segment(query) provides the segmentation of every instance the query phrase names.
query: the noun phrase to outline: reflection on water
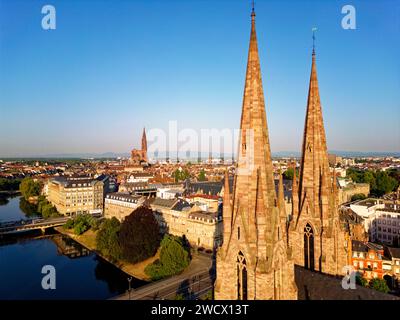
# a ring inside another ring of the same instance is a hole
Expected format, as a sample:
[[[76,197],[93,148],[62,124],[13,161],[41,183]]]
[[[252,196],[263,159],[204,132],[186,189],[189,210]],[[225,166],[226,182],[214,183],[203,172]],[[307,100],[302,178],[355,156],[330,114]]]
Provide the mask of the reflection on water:
[[[87,299],[107,299],[126,291],[128,287],[128,275],[71,239],[63,235],[58,234],[34,238],[27,238],[14,242],[9,240],[3,243],[0,247],[0,299]],[[51,265],[55,267],[56,273],[56,290],[44,290],[41,286],[41,282],[44,275],[41,271],[44,265]],[[139,287],[146,282],[134,278],[132,282],[133,289]]]
[[[31,203],[26,200],[25,199],[24,197],[20,197],[19,200],[19,206],[20,210],[24,213],[26,218],[33,218],[39,215],[37,211],[37,205]]]
[[[31,204],[22,197],[18,196],[4,198],[3,195],[0,199],[2,199],[2,205],[0,205],[0,222],[13,221],[30,218],[37,216],[36,205]]]
[[[107,299],[126,291],[128,287],[128,275],[70,238],[59,234],[52,229],[48,229],[45,236],[41,236],[40,231],[0,237],[0,300],[23,299],[33,300],[40,299]],[[6,205],[0,205],[0,221],[13,221],[26,218],[26,214],[31,214],[29,210],[22,212],[22,208],[26,209],[25,204],[21,203],[20,197],[8,198]],[[42,290],[41,281],[44,276],[41,272],[43,265],[51,265],[55,267],[56,273],[56,290]],[[132,282],[132,288],[137,288],[146,283],[135,278]]]
[[[0,196],[0,206],[8,204],[9,202],[8,198],[1,195]]]

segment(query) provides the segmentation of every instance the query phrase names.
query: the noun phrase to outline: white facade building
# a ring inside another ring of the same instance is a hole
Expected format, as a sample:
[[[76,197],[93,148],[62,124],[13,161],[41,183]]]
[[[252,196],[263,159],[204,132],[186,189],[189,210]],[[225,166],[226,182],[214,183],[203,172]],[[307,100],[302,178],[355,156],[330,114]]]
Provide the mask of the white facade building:
[[[379,199],[365,199],[350,205],[350,207],[353,211],[364,219],[364,225],[365,231],[369,233],[370,239],[371,242],[377,241],[389,245],[399,245],[400,233],[400,205],[386,202]]]

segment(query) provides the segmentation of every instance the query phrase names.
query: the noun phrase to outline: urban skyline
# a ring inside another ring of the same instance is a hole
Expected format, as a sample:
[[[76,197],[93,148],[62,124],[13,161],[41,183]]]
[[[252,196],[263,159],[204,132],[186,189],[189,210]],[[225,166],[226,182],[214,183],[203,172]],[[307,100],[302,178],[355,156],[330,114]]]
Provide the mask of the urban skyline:
[[[198,131],[202,128],[233,129],[238,126],[241,85],[244,79],[247,31],[243,19],[249,6],[246,1],[220,2],[204,5],[194,1],[170,1],[167,6],[157,2],[132,1],[113,8],[107,0],[89,8],[83,2],[75,6],[64,1],[54,1],[58,19],[56,30],[41,30],[40,25],[41,16],[39,2],[1,2],[2,16],[0,61],[0,105],[6,122],[0,129],[0,157],[20,157],[65,154],[81,154],[124,153],[139,144],[141,127],[166,129],[170,120],[177,121],[179,130],[190,128]],[[259,37],[264,40],[260,46],[261,68],[264,72],[272,152],[288,151],[299,152],[301,145],[301,133],[305,115],[307,74],[310,68],[308,58],[312,47],[311,28],[317,26],[316,44],[323,96],[322,107],[324,112],[329,150],[372,152],[396,152],[400,150],[398,119],[400,115],[398,44],[395,38],[398,27],[395,19],[377,19],[383,15],[391,16],[397,10],[390,10],[390,5],[399,6],[393,1],[383,1],[377,4],[370,1],[354,2],[357,13],[357,29],[344,31],[341,26],[343,4],[336,1],[328,4],[295,2],[290,8],[283,3],[261,2],[257,4]],[[16,19],[4,13],[14,9],[25,19]],[[146,33],[138,33],[138,24],[148,26]],[[109,23],[104,24],[102,18],[110,11]],[[166,12],[178,18],[166,20]],[[30,67],[25,69],[23,61],[31,61]],[[83,16],[86,8],[94,14]],[[25,28],[30,29],[24,34],[20,33]],[[235,148],[225,153],[238,152]],[[278,22],[285,16],[284,23]]]
[[[0,51],[0,105],[8,105],[0,131],[0,256],[8,257],[0,265],[0,300],[159,300],[135,311],[153,316],[238,315],[253,318],[256,310],[251,300],[400,300],[400,155],[397,110],[398,82],[396,53],[400,47],[394,37],[398,27],[395,12],[400,6],[378,6],[367,0],[353,3],[304,1],[283,9],[290,2],[264,1],[258,7],[253,0],[214,3],[210,1],[123,1],[112,6],[110,0],[69,2],[62,0],[44,5],[38,1],[15,0],[19,6],[14,18],[0,22]],[[32,10],[41,9],[40,33],[33,27]],[[200,301],[194,305],[172,306],[169,300]],[[0,11],[17,9],[0,0]],[[1,156],[15,152],[40,156]],[[242,104],[230,100],[240,93]],[[237,41],[248,43],[244,52]],[[241,73],[241,89],[235,86]],[[383,15],[393,15],[390,24]],[[239,71],[242,64],[246,65],[244,75]],[[139,20],[141,29],[131,28]],[[163,26],[166,17],[174,17]]]

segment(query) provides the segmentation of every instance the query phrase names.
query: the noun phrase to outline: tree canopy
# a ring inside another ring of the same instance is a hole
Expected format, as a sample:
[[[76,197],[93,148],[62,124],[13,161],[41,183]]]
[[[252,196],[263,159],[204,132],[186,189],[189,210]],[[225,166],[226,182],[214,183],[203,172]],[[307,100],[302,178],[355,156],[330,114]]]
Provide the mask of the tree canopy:
[[[119,236],[119,241],[121,248],[123,258],[129,262],[136,263],[144,260],[154,255],[159,247],[160,243],[159,226],[155,218],[151,209],[147,207],[141,206],[135,210],[128,216],[125,219],[121,225]]]
[[[352,168],[348,168],[347,171],[347,176],[351,178],[354,182],[359,183],[366,183],[370,184],[370,195],[378,197],[391,192],[399,186],[399,182],[398,178],[400,179],[397,171],[382,171],[364,170],[360,170]]]
[[[375,278],[370,281],[369,286],[371,288],[384,293],[388,293],[390,290],[385,280],[383,279]]]
[[[20,186],[21,180],[19,179],[14,179],[0,178],[0,191],[15,191],[19,189],[19,184]]]
[[[207,179],[206,180],[206,175],[204,169],[201,169],[201,170],[198,176],[198,181],[206,181]]]
[[[294,169],[292,168],[288,168],[283,174],[283,178],[287,180],[293,180],[294,174]],[[296,176],[298,176],[298,169],[296,169]]]
[[[64,224],[64,228],[67,229],[73,229],[75,234],[79,235],[90,229],[95,219],[90,215],[88,214],[80,214],[82,215],[78,215],[75,217],[70,219]]]
[[[157,280],[169,276],[177,274],[181,272],[189,265],[190,261],[190,249],[188,245],[183,238],[175,236],[169,235],[165,235],[161,243],[160,259],[155,261],[153,264],[149,265],[145,268],[145,272],[153,279],[151,280]]]
[[[183,181],[187,179],[188,178],[190,178],[190,174],[188,170],[187,169],[181,170],[177,169],[172,173],[173,177],[175,180],[175,182]]]
[[[121,225],[117,218],[114,217],[110,219],[105,219],[100,226],[98,232],[96,236],[96,244],[97,250],[99,250],[104,256],[109,257],[114,260],[117,260],[121,258],[121,248],[119,244],[119,240],[118,238]]]
[[[31,197],[40,195],[41,189],[42,187],[40,182],[35,182],[32,178],[28,177],[22,180],[19,187],[20,191],[22,195],[25,199],[29,199]]]

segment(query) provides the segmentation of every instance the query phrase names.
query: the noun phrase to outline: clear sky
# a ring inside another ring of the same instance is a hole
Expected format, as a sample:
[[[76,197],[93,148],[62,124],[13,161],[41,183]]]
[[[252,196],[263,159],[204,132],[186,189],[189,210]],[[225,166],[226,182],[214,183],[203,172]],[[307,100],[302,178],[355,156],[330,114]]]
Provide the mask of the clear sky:
[[[142,128],[168,128],[168,120],[177,120],[179,129],[225,128],[237,129],[239,125],[250,30],[251,0],[83,0],[0,0],[0,157],[72,153],[126,152],[139,145]],[[318,76],[329,150],[360,151],[400,151],[400,2],[395,0],[364,1],[277,1],[257,0],[256,4],[258,40],[269,129],[272,151],[299,151],[302,139],[312,51],[311,27],[318,27],[316,44]],[[43,30],[41,9],[47,3],[56,7],[56,30]],[[352,4],[356,10],[356,30],[342,29],[342,6]]]

